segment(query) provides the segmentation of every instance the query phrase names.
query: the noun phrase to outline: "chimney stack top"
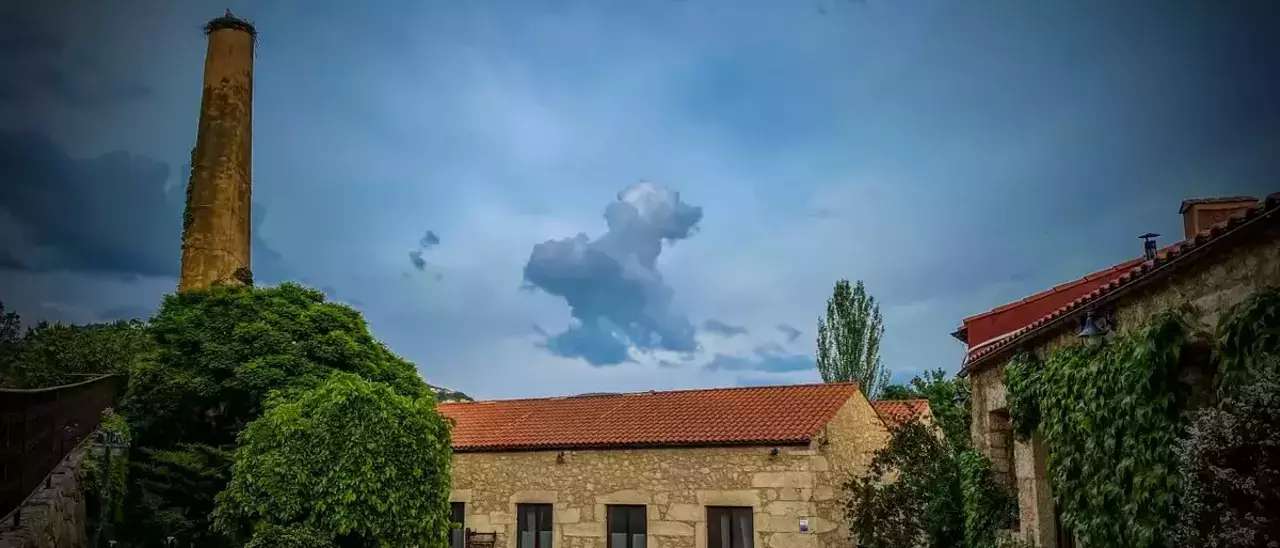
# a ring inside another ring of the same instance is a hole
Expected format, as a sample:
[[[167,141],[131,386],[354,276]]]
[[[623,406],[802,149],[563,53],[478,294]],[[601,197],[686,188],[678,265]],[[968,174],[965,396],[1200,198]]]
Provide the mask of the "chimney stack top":
[[[1184,238],[1190,239],[1200,232],[1235,215],[1240,213],[1257,202],[1257,198],[1249,196],[1230,196],[1226,197],[1208,197],[1183,200],[1179,212],[1184,218]]]

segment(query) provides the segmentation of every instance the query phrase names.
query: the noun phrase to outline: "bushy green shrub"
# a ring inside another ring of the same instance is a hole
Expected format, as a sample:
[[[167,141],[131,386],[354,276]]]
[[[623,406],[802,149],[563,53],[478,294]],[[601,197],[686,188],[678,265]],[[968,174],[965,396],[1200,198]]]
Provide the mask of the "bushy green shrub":
[[[1273,355],[1264,360],[1255,360],[1247,383],[1238,384],[1213,407],[1201,410],[1189,429],[1189,435],[1181,449],[1181,471],[1185,479],[1183,492],[1184,506],[1178,526],[1175,545],[1188,548],[1244,548],[1280,545],[1280,359]]]
[[[244,430],[235,458],[229,487],[218,496],[216,528],[239,537],[250,537],[256,544],[271,545],[262,535],[297,534],[311,542],[319,535],[345,540],[344,545],[385,546],[444,546],[451,528],[449,502],[451,454],[449,425],[436,411],[433,397],[410,398],[396,394],[382,383],[370,383],[353,374],[337,373],[321,386],[301,394],[295,402],[278,402]]]

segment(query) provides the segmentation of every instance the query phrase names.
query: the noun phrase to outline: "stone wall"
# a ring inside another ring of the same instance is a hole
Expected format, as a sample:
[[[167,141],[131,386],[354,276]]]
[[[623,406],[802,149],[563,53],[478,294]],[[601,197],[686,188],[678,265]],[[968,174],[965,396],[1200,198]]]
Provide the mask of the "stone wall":
[[[754,546],[766,548],[849,547],[841,502],[841,486],[851,472],[866,469],[873,451],[887,441],[887,431],[861,394],[851,399],[808,446],[779,447],[779,456],[771,456],[772,446],[746,447],[637,449],[565,451],[562,464],[557,451],[457,453],[454,458],[452,501],[466,503],[465,527],[482,532],[497,532],[497,547],[516,547],[516,505],[520,503],[547,503],[553,505],[553,544],[558,548],[606,547],[606,506],[613,504],[646,505],[649,548],[707,548],[706,506],[740,506],[753,508]],[[800,533],[800,519],[808,519],[809,533]]]
[[[11,529],[12,521],[7,519],[0,527],[0,548],[81,548],[90,545],[86,530],[87,518],[85,499],[80,486],[77,472],[86,452],[85,446],[70,454],[54,471],[51,477],[51,487],[39,489],[22,507],[22,520],[18,529]]]
[[[1193,303],[1201,314],[1199,321],[1207,329],[1213,328],[1222,312],[1257,291],[1280,283],[1280,229],[1274,225],[1247,236],[1247,241],[1231,243],[1166,278],[1157,281],[1114,302],[1116,331],[1121,332],[1141,326],[1157,313],[1187,303]],[[1013,453],[1016,493],[1020,506],[1020,528],[1024,537],[1037,541],[1041,547],[1050,548],[1056,546],[1052,499],[1046,477],[1045,461],[1048,451],[1037,435],[1030,443],[1015,443]],[[976,447],[994,460],[1005,454],[996,441],[1002,436],[1001,411],[1006,411],[1003,361],[971,373],[972,399],[972,438]],[[1033,347],[1042,352],[1049,352],[1079,343],[1077,323],[1067,321],[1050,335],[1035,342]],[[1202,371],[1186,371],[1183,377],[1202,393],[1211,378]]]

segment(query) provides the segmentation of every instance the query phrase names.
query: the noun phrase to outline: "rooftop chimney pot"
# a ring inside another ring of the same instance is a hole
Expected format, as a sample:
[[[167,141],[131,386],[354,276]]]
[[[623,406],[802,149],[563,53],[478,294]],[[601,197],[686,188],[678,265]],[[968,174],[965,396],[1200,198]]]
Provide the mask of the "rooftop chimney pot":
[[[1152,233],[1146,233],[1138,237],[1143,240],[1144,254],[1144,259],[1150,261],[1156,258],[1157,245],[1155,238],[1159,238],[1160,234]]]

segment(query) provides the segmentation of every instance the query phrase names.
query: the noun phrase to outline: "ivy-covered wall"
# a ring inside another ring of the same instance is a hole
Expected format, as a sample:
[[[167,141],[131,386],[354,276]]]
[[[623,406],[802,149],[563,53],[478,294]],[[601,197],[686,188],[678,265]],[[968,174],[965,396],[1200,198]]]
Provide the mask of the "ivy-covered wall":
[[[1146,324],[1160,312],[1191,303],[1199,314],[1198,321],[1211,330],[1225,310],[1265,287],[1280,285],[1280,226],[1271,226],[1257,231],[1236,242],[1224,242],[1206,256],[1153,283],[1114,302],[1116,333],[1122,334]],[[1020,529],[1024,537],[1046,548],[1057,546],[1053,504],[1048,485],[1046,465],[1047,450],[1038,435],[1026,441],[1014,442],[1013,470],[1020,509]],[[970,373],[972,392],[972,436],[975,447],[997,462],[1007,453],[997,442],[1005,435],[1000,415],[1008,410],[1008,392],[1004,383],[1007,358],[1000,362],[988,364]],[[1044,356],[1058,350],[1080,344],[1077,323],[1067,320],[1049,335],[1022,348]],[[1193,387],[1189,405],[1196,406],[1211,389],[1209,372],[1194,369],[1180,371],[1181,381]]]

